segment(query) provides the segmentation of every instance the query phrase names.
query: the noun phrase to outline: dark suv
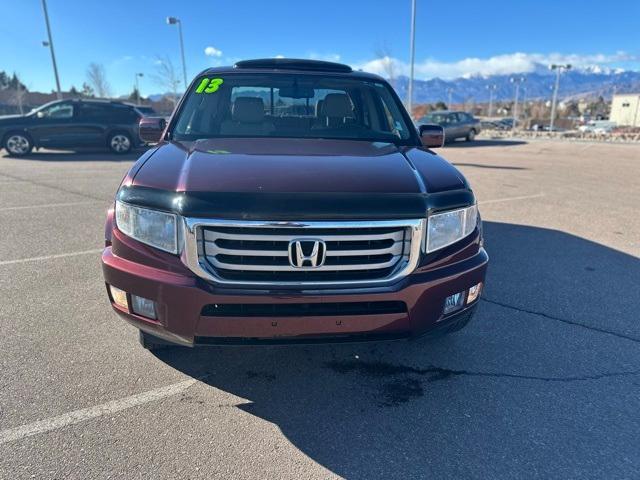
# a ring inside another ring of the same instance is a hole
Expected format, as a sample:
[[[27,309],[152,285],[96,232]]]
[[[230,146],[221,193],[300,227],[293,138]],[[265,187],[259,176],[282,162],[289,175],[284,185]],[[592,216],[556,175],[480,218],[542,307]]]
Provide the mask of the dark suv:
[[[11,156],[23,156],[29,154],[34,147],[70,149],[86,147],[105,147],[118,154],[126,153],[139,144],[138,123],[142,115],[133,106],[120,102],[113,101],[85,100],[74,99],[52,102],[44,105],[23,116],[8,116],[0,117],[0,137],[1,145]]]
[[[193,81],[170,120],[143,118],[139,130],[144,141],[159,142],[134,164],[119,187],[113,208],[108,213],[102,265],[109,299],[116,313],[141,330],[140,339],[147,349],[170,343],[190,346],[218,344],[382,340],[413,337],[436,330],[446,332],[461,329],[471,318],[483,286],[488,258],[483,246],[481,222],[473,192],[461,172],[428,148],[443,145],[443,128],[430,125],[416,129],[393,89],[382,78],[339,64],[307,60],[271,59],[238,62],[234,67],[207,69]]]
[[[445,132],[445,140],[448,142],[461,138],[467,141],[473,141],[481,129],[481,123],[470,114],[466,112],[442,111],[434,111],[421,118],[418,122],[422,124],[432,124],[442,126]]]

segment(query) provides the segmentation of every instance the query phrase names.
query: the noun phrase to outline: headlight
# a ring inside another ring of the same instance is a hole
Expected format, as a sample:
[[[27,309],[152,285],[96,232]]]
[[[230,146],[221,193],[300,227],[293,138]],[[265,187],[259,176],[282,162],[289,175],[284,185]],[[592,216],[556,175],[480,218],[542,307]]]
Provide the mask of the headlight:
[[[173,214],[137,207],[116,201],[115,215],[117,227],[125,234],[141,242],[162,250],[172,253],[178,253],[177,230],[177,216]]]
[[[477,225],[478,219],[477,205],[474,205],[470,207],[432,215],[428,219],[428,224],[426,246],[427,253],[443,248],[454,243],[471,234]]]

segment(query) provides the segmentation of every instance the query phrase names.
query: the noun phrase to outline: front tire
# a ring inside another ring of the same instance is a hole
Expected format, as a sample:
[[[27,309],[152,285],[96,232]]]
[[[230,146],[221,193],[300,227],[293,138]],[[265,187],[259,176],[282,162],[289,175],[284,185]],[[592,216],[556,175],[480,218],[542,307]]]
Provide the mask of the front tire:
[[[119,155],[128,153],[132,150],[133,146],[133,142],[131,138],[127,133],[121,132],[117,132],[111,134],[108,139],[107,144],[110,150],[114,153]]]
[[[33,144],[30,138],[26,134],[22,133],[14,132],[16,133],[9,133],[5,138],[3,145],[9,156],[19,157],[27,155],[31,152],[33,148]]]
[[[469,142],[471,142],[475,140],[476,133],[474,129],[471,129],[468,133],[466,137],[466,141]]]

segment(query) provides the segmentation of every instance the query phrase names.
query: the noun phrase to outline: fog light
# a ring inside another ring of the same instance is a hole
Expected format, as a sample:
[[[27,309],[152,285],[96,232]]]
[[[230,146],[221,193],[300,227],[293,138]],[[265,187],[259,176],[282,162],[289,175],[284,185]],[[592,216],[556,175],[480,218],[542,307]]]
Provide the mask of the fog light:
[[[468,293],[467,300],[467,304],[469,304],[476,300],[479,296],[481,292],[482,286],[482,282],[480,282],[470,288]]]
[[[131,295],[132,303],[132,308],[133,312],[139,315],[147,317],[152,319],[156,319],[155,303],[152,300],[141,297],[135,295]]]
[[[127,296],[126,292],[111,285],[109,285],[110,293],[114,303],[125,310],[129,310]]]
[[[451,295],[446,298],[443,312],[445,315],[449,313],[453,312],[462,308],[464,300],[464,292],[461,292]]]

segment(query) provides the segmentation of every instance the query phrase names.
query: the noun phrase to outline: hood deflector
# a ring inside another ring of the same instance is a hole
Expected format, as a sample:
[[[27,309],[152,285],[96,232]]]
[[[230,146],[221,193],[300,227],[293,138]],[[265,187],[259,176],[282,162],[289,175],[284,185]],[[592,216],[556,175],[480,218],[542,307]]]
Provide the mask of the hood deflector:
[[[284,193],[178,192],[133,185],[121,187],[116,198],[120,201],[131,204],[175,213],[183,216],[228,219],[263,220],[318,220],[409,219],[424,218],[428,212],[467,206],[475,203],[473,192],[465,189],[432,194],[412,193],[395,194],[391,193],[374,194],[348,193]]]

